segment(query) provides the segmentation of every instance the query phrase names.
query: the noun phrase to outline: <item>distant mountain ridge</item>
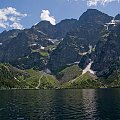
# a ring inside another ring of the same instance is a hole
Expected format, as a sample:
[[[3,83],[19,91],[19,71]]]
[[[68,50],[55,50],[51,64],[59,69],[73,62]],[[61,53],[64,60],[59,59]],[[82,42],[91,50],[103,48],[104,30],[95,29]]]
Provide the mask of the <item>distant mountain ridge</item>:
[[[72,31],[77,28],[78,24],[77,26],[78,22],[78,20],[76,19],[67,19],[63,20],[57,24],[56,25],[52,25],[49,21],[42,21],[38,23],[38,24],[33,26],[32,28],[36,30],[42,31],[44,33],[54,39],[60,39],[60,40],[64,38],[68,32]]]

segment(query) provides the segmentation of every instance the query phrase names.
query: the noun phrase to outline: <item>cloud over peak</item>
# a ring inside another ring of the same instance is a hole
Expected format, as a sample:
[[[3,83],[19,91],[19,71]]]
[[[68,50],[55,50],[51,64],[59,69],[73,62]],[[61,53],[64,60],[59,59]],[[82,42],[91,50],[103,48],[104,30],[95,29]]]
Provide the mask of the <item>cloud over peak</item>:
[[[120,0],[86,0],[87,1],[87,5],[90,6],[95,6],[99,4],[103,5],[113,2],[119,2]],[[85,0],[84,0],[84,1],[85,1]]]
[[[22,26],[20,22],[22,18],[27,16],[27,14],[23,14],[17,11],[15,8],[11,7],[7,7],[7,8],[0,9],[0,28],[9,28],[10,27],[16,29],[23,29],[23,24]]]
[[[52,25],[55,25],[56,24],[56,20],[55,20],[54,16],[50,16],[50,14],[49,10],[42,10],[42,12],[40,16],[41,20],[49,21]]]
[[[83,0],[83,1],[88,3],[87,4],[88,6],[92,6],[103,5],[113,2],[118,2],[119,4],[120,0]],[[66,0],[69,2],[76,1],[74,2],[79,1],[80,1],[82,0]]]

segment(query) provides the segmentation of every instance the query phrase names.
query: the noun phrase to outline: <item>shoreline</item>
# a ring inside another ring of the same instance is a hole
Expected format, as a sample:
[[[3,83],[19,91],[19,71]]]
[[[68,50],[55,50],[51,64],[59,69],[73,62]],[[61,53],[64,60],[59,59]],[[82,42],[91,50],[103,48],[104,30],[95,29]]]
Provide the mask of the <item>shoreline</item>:
[[[27,88],[22,89],[24,88],[19,89],[21,88],[16,88],[4,89],[0,89],[0,91],[11,90],[73,90],[71,89],[76,90],[85,90],[98,89],[102,89],[100,90],[105,89],[119,89],[120,87],[113,87],[105,88],[107,87],[104,87],[100,88],[66,88],[52,89],[36,89],[32,88],[34,89],[30,88],[29,89]]]

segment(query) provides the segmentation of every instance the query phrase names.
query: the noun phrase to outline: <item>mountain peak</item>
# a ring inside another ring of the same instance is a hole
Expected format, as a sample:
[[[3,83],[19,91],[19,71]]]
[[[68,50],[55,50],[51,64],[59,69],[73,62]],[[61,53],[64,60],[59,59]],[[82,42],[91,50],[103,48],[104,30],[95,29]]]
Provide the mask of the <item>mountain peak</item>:
[[[89,23],[98,23],[102,25],[105,23],[109,22],[114,18],[96,9],[87,9],[87,11],[82,14],[79,19],[80,23],[84,24]]]
[[[87,14],[94,14],[92,15],[97,14],[106,14],[96,9],[87,9],[87,11],[83,13],[84,15],[84,13]]]
[[[33,27],[37,28],[36,27],[38,28],[41,27],[50,26],[54,26],[48,21],[40,21],[40,22],[33,26]]]
[[[117,14],[114,19],[116,20],[120,20],[120,14]]]
[[[96,9],[90,9],[92,8],[86,10],[88,11],[85,12],[102,12]]]

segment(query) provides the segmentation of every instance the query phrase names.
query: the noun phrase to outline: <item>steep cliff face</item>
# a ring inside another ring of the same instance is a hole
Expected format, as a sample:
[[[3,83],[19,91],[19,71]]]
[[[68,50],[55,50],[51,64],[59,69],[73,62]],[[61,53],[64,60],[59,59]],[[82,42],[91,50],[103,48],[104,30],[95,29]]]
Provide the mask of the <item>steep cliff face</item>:
[[[1,51],[0,57],[0,61],[6,62],[10,62],[20,57],[22,57],[28,54],[30,54],[31,50],[28,44],[28,40],[29,40],[26,34],[24,33],[19,33],[18,36],[11,39],[9,39],[9,42],[3,43],[0,47],[0,53]]]
[[[90,54],[88,54],[82,57],[82,59],[80,61],[79,66],[83,69],[85,68],[88,63],[89,65],[90,60],[94,61],[93,62],[92,67],[91,65],[91,69],[95,71],[97,76],[99,77],[103,77],[105,78],[109,77],[117,68],[119,71],[119,59],[120,53],[119,55],[120,46],[119,48],[120,44],[120,16],[119,14],[117,15],[109,22],[104,25],[104,27],[101,32],[101,38],[96,45],[95,50]]]
[[[22,30],[12,30],[8,31],[4,31],[1,33],[0,34],[0,43],[8,42],[9,40],[10,39],[11,39],[17,36],[21,31]]]
[[[40,31],[34,30],[32,27],[31,29],[27,29],[19,31],[19,30],[4,31],[4,32],[0,34],[0,62],[6,62],[16,66],[17,67],[24,69],[31,68],[29,67],[34,68],[32,67],[39,68],[41,70],[45,64],[43,63],[46,63],[42,61],[44,61],[44,59],[41,55],[39,51],[42,49],[43,52],[47,52],[48,50],[49,49],[45,50],[44,51],[45,47],[54,45],[54,41],[51,40],[49,36]],[[33,52],[37,52],[36,54]],[[21,63],[22,62],[24,63]]]
[[[101,38],[101,31],[104,27],[105,23],[110,22],[113,18],[97,10],[92,9],[88,9],[79,19],[78,24],[77,30],[76,28],[74,31],[68,33],[64,39],[57,47],[55,51],[51,54],[50,59],[48,63],[48,67],[53,71],[56,71],[60,69],[68,64],[70,64],[76,62],[80,60],[82,56],[88,53],[92,52],[96,44]]]
[[[95,52],[92,57],[94,62],[92,65],[92,69],[96,71],[97,71],[97,75],[100,76],[104,76],[106,77],[110,75],[116,68],[116,66],[119,67],[120,53],[119,54],[120,48],[120,25],[115,25],[117,26],[113,26],[109,31],[109,33],[107,33],[107,38],[105,38],[97,44]]]

